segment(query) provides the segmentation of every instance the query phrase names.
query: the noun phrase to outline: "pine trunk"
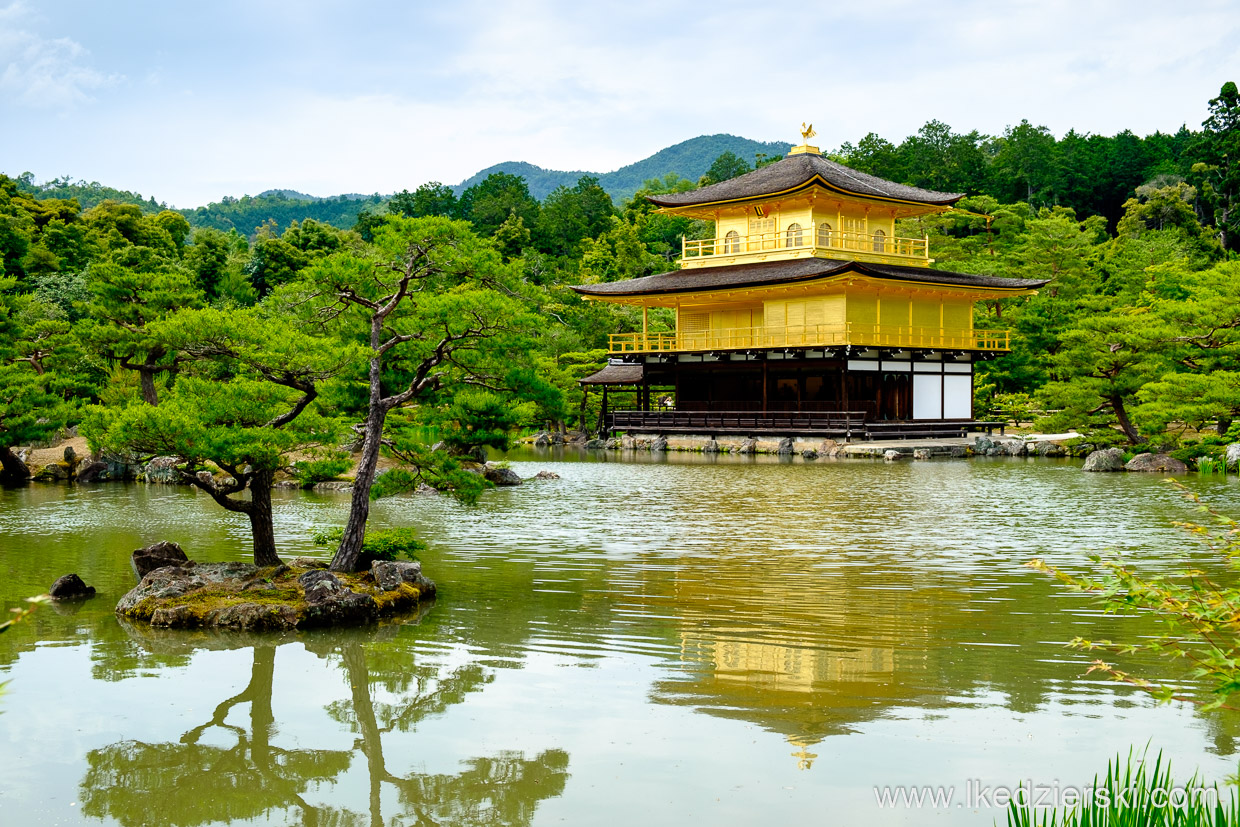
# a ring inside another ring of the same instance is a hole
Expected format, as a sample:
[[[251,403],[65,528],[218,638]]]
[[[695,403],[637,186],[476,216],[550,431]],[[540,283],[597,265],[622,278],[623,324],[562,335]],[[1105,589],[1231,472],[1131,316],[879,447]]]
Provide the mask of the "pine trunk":
[[[1110,401],[1121,429],[1131,444],[1137,444],[1141,442],[1140,434],[1132,424],[1127,413],[1122,396],[1113,396]]]
[[[333,571],[348,572],[356,571],[360,560],[370,505],[370,493],[376,473],[387,409],[382,396],[380,338],[382,319],[374,318],[371,324],[371,357],[369,367],[369,390],[368,409],[363,438],[362,455],[356,470],[349,517],[339,546],[328,568]]]
[[[155,383],[155,372],[151,370],[139,368],[141,392],[143,398],[146,403],[152,406],[158,406],[159,401],[158,394]]]
[[[382,439],[386,410],[380,405],[372,405],[365,426],[361,456],[355,474],[349,518],[346,524],[340,545],[330,565],[332,571],[351,572],[356,570],[361,554],[370,504],[370,493],[376,474]]]
[[[250,484],[251,498],[246,511],[251,523],[254,545],[254,565],[261,567],[277,566],[283,564],[276,551],[274,532],[271,491],[274,473],[270,471],[257,471]]]

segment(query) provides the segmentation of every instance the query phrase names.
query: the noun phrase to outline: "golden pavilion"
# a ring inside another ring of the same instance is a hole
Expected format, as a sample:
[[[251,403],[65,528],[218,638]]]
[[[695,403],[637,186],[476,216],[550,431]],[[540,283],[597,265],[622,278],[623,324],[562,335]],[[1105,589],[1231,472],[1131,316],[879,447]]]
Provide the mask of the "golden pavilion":
[[[635,432],[854,436],[962,434],[973,426],[972,388],[975,365],[1009,351],[1010,332],[974,328],[973,303],[1032,293],[1047,281],[1007,279],[933,269],[929,239],[897,236],[897,220],[949,210],[964,194],[936,192],[891,182],[835,164],[807,142],[813,130],[805,130],[806,141],[777,162],[738,177],[693,191],[649,197],[662,212],[714,222],[713,238],[683,241],[678,270],[634,279],[573,287],[586,298],[642,307],[642,331],[610,336],[611,363],[582,384],[636,390],[634,410],[604,411],[605,430]],[[650,331],[649,308],[668,308],[676,314],[673,332]]]

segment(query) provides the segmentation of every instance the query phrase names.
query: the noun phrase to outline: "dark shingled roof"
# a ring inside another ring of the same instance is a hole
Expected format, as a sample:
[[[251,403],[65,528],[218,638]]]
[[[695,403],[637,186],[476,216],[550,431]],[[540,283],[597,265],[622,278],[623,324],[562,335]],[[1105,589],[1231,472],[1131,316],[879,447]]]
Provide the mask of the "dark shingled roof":
[[[928,268],[812,258],[794,260],[706,267],[675,271],[617,282],[573,286],[573,290],[587,296],[610,297],[662,294],[792,283],[852,272],[862,275],[885,279],[970,287],[1009,289],[1034,289],[1044,285],[1050,280],[1014,279],[959,273]]]
[[[777,162],[732,179],[688,192],[648,196],[648,200],[661,207],[680,207],[755,198],[805,187],[818,179],[827,186],[857,195],[943,206],[952,204],[963,197],[963,193],[943,193],[895,183],[845,167],[819,155],[807,153],[789,156]]]
[[[640,364],[609,364],[599,371],[579,380],[579,385],[609,385],[640,384],[643,378],[644,366]]]

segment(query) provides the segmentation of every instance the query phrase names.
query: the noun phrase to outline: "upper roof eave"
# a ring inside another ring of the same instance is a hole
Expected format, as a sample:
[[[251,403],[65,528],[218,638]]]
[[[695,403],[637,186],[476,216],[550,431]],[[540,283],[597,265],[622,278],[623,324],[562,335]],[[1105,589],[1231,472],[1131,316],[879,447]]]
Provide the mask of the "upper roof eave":
[[[774,163],[729,180],[688,192],[646,196],[651,203],[664,208],[690,207],[748,201],[790,194],[817,183],[825,188],[856,197],[917,205],[946,207],[963,198],[964,194],[933,191],[896,183],[854,170],[816,154],[790,155]]]
[[[1012,279],[916,267],[814,258],[680,270],[617,282],[571,286],[574,291],[588,298],[613,300],[684,293],[695,293],[791,284],[851,273],[880,279],[995,291],[1023,292],[1035,290],[1045,285],[1050,280]]]

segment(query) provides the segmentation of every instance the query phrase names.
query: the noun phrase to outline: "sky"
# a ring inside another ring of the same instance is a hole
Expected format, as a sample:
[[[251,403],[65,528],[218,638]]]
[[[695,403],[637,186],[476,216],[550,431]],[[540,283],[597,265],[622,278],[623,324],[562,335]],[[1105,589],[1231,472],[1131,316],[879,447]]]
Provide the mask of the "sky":
[[[431,181],[454,184],[499,161],[525,161],[553,169],[609,171],[696,136],[719,133],[799,143],[799,124],[811,121],[825,150],[873,132],[896,143],[934,118],[958,130],[997,134],[1025,119],[1061,135],[1069,129],[1108,136],[1128,128],[1138,134],[1199,127],[1224,81],[1240,79],[1240,0],[1169,2],[1090,0],[879,0],[777,4],[664,0],[627,0],[623,3],[352,0],[217,0],[192,3],[136,0],[0,0],[0,172],[96,181],[183,208],[280,187],[318,195],[400,191]]]

